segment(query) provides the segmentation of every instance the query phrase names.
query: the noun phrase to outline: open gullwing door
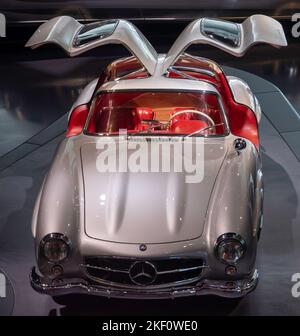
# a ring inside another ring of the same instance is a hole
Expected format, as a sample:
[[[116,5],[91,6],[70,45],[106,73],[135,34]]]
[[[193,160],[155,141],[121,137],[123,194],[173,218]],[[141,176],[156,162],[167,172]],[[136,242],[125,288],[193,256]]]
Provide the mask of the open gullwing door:
[[[192,44],[209,44],[225,51],[235,56],[243,56],[252,45],[260,43],[264,43],[279,47],[287,45],[286,38],[281,24],[273,18],[263,15],[253,15],[240,24],[217,19],[201,18],[190,23],[177,39],[166,56],[162,55],[159,56],[153,47],[142,33],[131,23],[125,20],[109,20],[83,25],[73,18],[68,16],[62,16],[54,18],[42,24],[29,40],[26,45],[26,47],[36,48],[47,43],[53,43],[58,45],[62,48],[71,56],[75,56],[102,45],[111,44],[122,44],[138,59],[148,72],[151,75],[159,76],[164,75],[182,53]]]
[[[67,52],[71,56],[75,56],[102,45],[111,44],[122,44],[137,58],[149,73],[150,75],[154,74],[158,56],[155,50],[142,33],[132,24],[125,20],[112,20],[104,21],[83,25],[73,18],[68,16],[61,16],[52,19],[42,24],[32,36],[26,44],[26,47],[36,48],[44,44],[51,43],[57,44]]]
[[[166,56],[162,70],[162,75],[174,64],[179,56],[192,44],[208,44],[216,47],[235,56],[239,57],[243,56],[250,47],[260,43],[269,44],[275,47],[287,46],[286,38],[281,24],[276,20],[270,17],[263,15],[253,15],[246,19],[243,23],[239,24],[227,21],[217,19],[201,18],[194,21],[189,24],[176,40]]]

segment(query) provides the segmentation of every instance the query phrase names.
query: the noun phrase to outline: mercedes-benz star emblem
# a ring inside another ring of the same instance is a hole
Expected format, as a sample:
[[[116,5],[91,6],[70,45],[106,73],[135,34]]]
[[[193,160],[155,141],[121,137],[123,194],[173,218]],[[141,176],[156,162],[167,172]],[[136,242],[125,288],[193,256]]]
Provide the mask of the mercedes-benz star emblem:
[[[141,244],[139,247],[140,251],[145,252],[147,250],[147,246],[145,244]]]
[[[129,275],[132,282],[137,285],[141,285],[144,286],[152,284],[156,279],[157,273],[157,271],[155,267],[152,263],[145,261],[138,261],[134,263],[133,263],[129,270]]]

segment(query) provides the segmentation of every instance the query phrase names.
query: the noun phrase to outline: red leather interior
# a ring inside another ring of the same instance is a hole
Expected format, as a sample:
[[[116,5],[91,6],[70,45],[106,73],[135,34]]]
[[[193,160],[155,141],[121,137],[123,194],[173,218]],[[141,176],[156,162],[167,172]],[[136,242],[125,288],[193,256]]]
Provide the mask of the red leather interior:
[[[237,136],[243,137],[249,140],[259,149],[259,136],[257,120],[252,110],[245,106],[234,101],[232,93],[225,75],[221,68],[212,61],[202,58],[196,58],[185,54],[179,57],[175,66],[184,66],[187,68],[193,68],[203,69],[203,72],[183,71],[186,74],[194,77],[199,80],[207,82],[215,86],[222,96],[222,100],[225,107],[231,132]],[[119,59],[111,68],[110,73],[104,73],[99,79],[97,89],[105,82],[112,80],[123,72],[128,72],[142,68],[135,57],[131,57],[120,61]],[[92,118],[89,127],[92,130],[93,123],[95,128],[100,128],[107,131],[107,127],[108,120],[100,120],[102,127],[95,126],[98,121]],[[122,105],[122,100],[127,101],[127,95],[117,95],[115,98],[115,105]],[[122,124],[123,128],[128,128],[124,119],[121,123],[114,120],[109,124],[114,124],[112,128],[118,131],[118,126]],[[145,72],[134,72],[126,78],[141,77],[146,77],[149,75]],[[177,72],[169,71],[168,77],[173,78],[180,78],[185,79],[185,77]],[[223,130],[223,126],[216,126],[216,134],[222,134]],[[187,120],[183,115],[175,118],[174,123],[180,120]],[[214,120],[217,125],[220,121],[217,120],[219,114],[216,109]],[[131,99],[135,96],[137,96],[141,93],[130,93]],[[133,123],[130,122],[130,127],[134,126],[135,119]],[[208,104],[214,106],[214,103],[208,101]],[[211,111],[209,116],[214,116],[213,111]],[[212,75],[208,74],[208,70]]]
[[[187,120],[198,119],[196,114],[195,114],[188,112],[187,113],[183,113],[176,116],[171,120],[171,126],[174,122],[175,123],[180,120]],[[179,108],[175,108],[171,114],[171,116],[172,116],[177,113],[182,111],[189,110],[195,110],[195,108],[191,107],[181,107]]]
[[[229,124],[231,132],[235,135],[248,139],[259,149],[259,137],[258,124],[254,112],[247,106],[235,102],[232,93],[225,75],[221,68],[212,61],[202,58],[196,59],[187,55],[180,58],[177,65],[183,65],[197,68],[198,67],[211,71],[215,76],[208,76],[203,73],[199,74],[195,72],[184,72],[200,80],[207,81],[216,87],[221,94],[223,103],[226,109]],[[179,78],[185,78],[177,73],[171,71],[168,77]],[[217,128],[217,134],[218,132],[218,126]]]
[[[138,107],[137,109],[136,107],[137,121],[136,130],[145,130],[149,128],[149,125],[146,123],[144,123],[141,121],[146,120],[153,120],[155,115],[153,110],[151,108],[147,107]]]
[[[176,116],[171,120],[169,130],[172,132],[180,134],[187,134],[192,133],[198,131],[198,130],[206,127],[209,126],[206,120],[200,120],[205,118],[197,114],[190,112],[186,112],[188,113],[183,113]],[[182,107],[178,108],[175,108],[171,115],[173,115],[179,112],[187,110],[197,110],[193,107]]]
[[[182,134],[189,134],[198,131],[198,130],[206,127],[209,126],[207,123],[201,120],[179,120],[177,121],[172,123],[170,127],[170,131],[175,133]]]

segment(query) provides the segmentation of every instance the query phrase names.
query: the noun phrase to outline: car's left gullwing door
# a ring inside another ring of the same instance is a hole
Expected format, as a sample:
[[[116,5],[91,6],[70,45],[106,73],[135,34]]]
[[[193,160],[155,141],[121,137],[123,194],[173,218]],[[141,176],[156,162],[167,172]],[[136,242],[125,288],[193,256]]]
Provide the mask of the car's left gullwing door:
[[[206,18],[201,18],[194,21],[189,24],[176,40],[166,56],[162,70],[162,74],[166,73],[169,68],[174,64],[179,56],[192,44],[209,44],[233,55],[239,57],[243,56],[250,47],[256,44],[262,43],[271,45],[277,47],[287,46],[285,34],[281,24],[276,20],[265,15],[253,15],[248,18],[241,24],[223,20]]]
[[[157,61],[157,53],[153,47],[142,33],[132,24],[125,20],[111,20],[98,22],[84,25],[80,23],[74,18],[67,16],[61,16],[52,19],[42,24],[32,36],[26,44],[26,47],[36,48],[44,44],[51,43],[57,44],[67,52],[71,56],[75,56],[102,45],[111,44],[122,44],[137,58],[149,73],[151,76],[154,73]]]

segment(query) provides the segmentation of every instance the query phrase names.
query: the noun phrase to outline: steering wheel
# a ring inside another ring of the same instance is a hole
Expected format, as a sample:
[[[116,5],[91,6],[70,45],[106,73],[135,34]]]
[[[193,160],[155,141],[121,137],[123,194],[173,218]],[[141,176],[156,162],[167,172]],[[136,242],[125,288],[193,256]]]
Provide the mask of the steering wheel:
[[[187,113],[192,113],[200,115],[204,117],[208,120],[211,125],[211,126],[215,126],[215,124],[212,118],[207,115],[206,113],[199,111],[188,109],[180,111],[179,111],[174,114],[170,117],[169,122],[170,123],[173,119],[174,118],[179,115]]]

